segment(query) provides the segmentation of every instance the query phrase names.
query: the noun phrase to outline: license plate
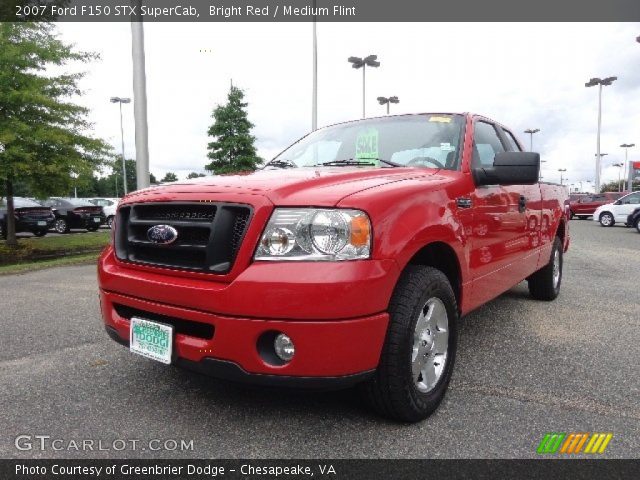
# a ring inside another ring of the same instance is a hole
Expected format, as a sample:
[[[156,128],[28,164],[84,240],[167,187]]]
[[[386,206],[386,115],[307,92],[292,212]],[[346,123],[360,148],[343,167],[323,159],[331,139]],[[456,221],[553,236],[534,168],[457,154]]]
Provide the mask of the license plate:
[[[93,221],[96,223],[100,223],[101,221],[101,219],[99,218],[95,218],[94,216]]]
[[[45,226],[47,225],[46,221],[38,221],[37,224],[39,226]]]
[[[171,364],[173,337],[173,326],[160,323],[140,318],[133,317],[130,322],[130,351],[150,359],[158,361],[165,364]]]

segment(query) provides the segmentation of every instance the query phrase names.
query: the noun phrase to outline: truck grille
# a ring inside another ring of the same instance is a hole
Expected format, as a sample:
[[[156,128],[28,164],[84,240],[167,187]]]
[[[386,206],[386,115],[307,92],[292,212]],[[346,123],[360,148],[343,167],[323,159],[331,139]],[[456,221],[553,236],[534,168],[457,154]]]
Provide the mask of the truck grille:
[[[199,271],[220,274],[228,272],[232,266],[245,234],[251,214],[251,208],[245,205],[210,202],[212,203],[150,203],[127,205],[120,208],[117,215],[115,238],[115,254],[120,260],[156,266]],[[155,243],[148,238],[148,230],[155,225],[169,225],[177,231],[177,237],[172,243],[166,244]]]

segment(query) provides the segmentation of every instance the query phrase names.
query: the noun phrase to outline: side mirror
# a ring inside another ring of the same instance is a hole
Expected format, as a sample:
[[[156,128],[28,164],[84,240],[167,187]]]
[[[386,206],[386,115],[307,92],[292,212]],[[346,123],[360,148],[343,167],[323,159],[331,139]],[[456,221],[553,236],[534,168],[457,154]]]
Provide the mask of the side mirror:
[[[474,174],[476,185],[523,185],[534,184],[539,181],[540,159],[539,153],[529,152],[502,152],[496,154],[494,160],[493,167],[482,167],[474,169]]]
[[[618,200],[614,202],[614,205],[622,205],[622,201],[620,200]]]

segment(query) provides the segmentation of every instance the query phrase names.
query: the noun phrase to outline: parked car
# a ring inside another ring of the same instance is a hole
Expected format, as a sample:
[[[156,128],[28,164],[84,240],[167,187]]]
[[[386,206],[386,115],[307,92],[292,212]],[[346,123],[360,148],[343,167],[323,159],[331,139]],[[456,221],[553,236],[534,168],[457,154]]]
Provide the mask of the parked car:
[[[81,229],[86,229],[89,231],[96,231],[107,220],[101,207],[92,204],[86,200],[71,198],[59,198],[55,197],[42,202],[42,205],[50,207],[55,215],[55,220],[53,228],[57,233],[68,233],[72,228]]]
[[[114,244],[103,251],[98,266],[101,310],[108,334],[131,351],[166,364],[171,363],[219,377],[262,384],[328,388],[361,383],[366,400],[381,414],[402,421],[419,421],[432,413],[443,398],[454,366],[459,318],[526,279],[533,298],[550,301],[559,295],[563,271],[563,255],[569,245],[567,191],[563,186],[538,182],[540,158],[538,153],[524,152],[511,130],[485,117],[468,114],[420,114],[375,118],[335,125],[315,131],[288,148],[263,169],[248,175],[208,177],[133,192],[120,202],[114,229]]]
[[[106,222],[109,228],[112,228],[113,221],[115,217],[116,212],[118,203],[120,199],[112,198],[91,198],[87,200],[95,205],[102,207],[106,218]]]
[[[593,220],[598,222],[604,227],[609,227],[613,226],[617,223],[627,224],[629,214],[633,212],[640,204],[640,191],[626,195],[613,202],[601,206],[593,213]]]
[[[49,228],[53,226],[55,218],[51,208],[45,207],[34,201],[26,198],[18,197],[14,197],[14,212],[16,233],[25,232],[30,232],[39,237],[45,236]],[[7,206],[6,199],[0,199],[0,237],[6,238],[7,220]]]
[[[635,228],[640,234],[640,207],[637,207],[627,218],[626,224]]]
[[[614,202],[624,195],[625,195],[625,192],[604,192],[606,193],[586,195],[578,199],[571,201],[569,205],[570,212],[570,216],[572,219],[576,217],[580,219],[585,219],[593,215],[597,208],[603,205]]]

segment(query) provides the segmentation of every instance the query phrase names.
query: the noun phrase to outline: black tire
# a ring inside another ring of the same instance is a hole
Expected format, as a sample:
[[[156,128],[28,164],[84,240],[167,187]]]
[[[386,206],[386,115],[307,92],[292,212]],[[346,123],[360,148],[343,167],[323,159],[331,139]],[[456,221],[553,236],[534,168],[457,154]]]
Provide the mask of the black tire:
[[[113,215],[107,218],[107,226],[111,229],[113,225],[114,217]]]
[[[615,225],[615,220],[613,216],[614,215],[609,212],[603,212],[602,214],[601,212],[599,219],[599,223],[604,227],[611,227]]]
[[[362,392],[367,403],[376,411],[385,417],[404,422],[416,422],[424,419],[434,412],[444,397],[454,366],[457,341],[457,326],[459,314],[455,296],[447,277],[440,271],[434,268],[420,265],[411,265],[406,268],[397,284],[389,305],[389,324],[379,364],[374,377],[362,385]],[[448,338],[445,364],[433,388],[425,392],[420,391],[414,380],[412,370],[412,359],[416,324],[426,303],[434,298],[442,302],[448,318]]]
[[[636,221],[634,227],[635,227],[638,233],[640,233],[640,219],[639,219],[637,220]]]
[[[68,224],[66,220],[63,218],[59,218],[55,220],[53,228],[54,229],[56,233],[63,234],[69,233],[70,229]]]
[[[570,220],[573,220],[575,216],[574,212],[570,210]]]
[[[36,237],[43,237],[47,234],[47,230],[40,230],[32,232]]]
[[[539,300],[550,301],[556,299],[559,293],[562,281],[563,263],[563,248],[561,238],[555,237],[550,259],[547,265],[532,275],[527,279],[529,291],[532,297]],[[559,277],[557,281],[554,278],[554,261],[557,252],[558,258]]]

